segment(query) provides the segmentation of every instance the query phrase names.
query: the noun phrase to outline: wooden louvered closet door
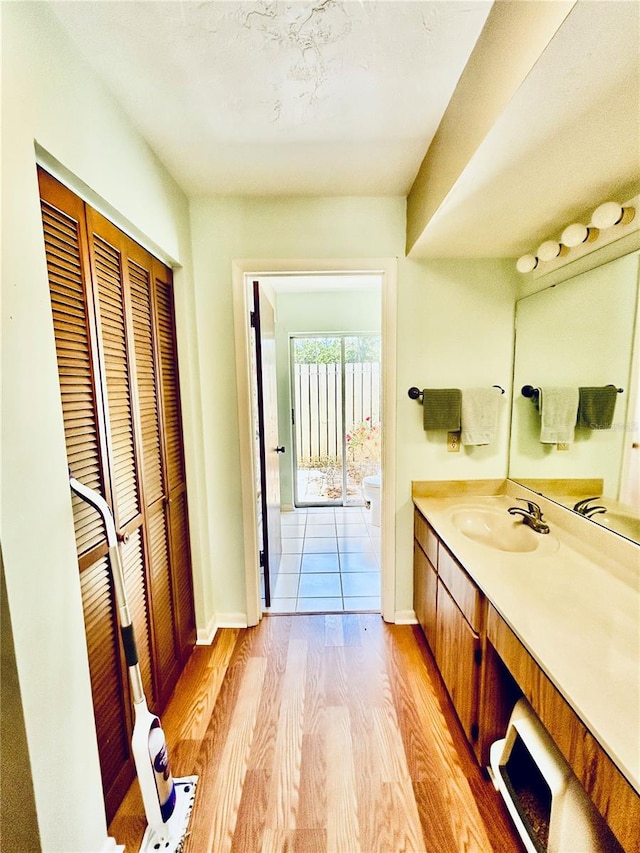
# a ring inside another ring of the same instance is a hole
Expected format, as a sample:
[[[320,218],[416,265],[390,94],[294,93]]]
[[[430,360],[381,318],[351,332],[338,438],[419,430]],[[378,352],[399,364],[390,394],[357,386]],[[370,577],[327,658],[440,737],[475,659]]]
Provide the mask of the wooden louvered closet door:
[[[102,493],[111,507],[120,537],[127,592],[133,619],[145,692],[151,708],[161,713],[195,641],[195,629],[178,380],[171,271],[47,173],[39,169],[42,212],[69,468],[77,479]],[[92,688],[107,817],[110,821],[134,776],[129,746],[133,720],[126,668],[121,647],[104,529],[96,512],[74,496],[73,509]]]
[[[158,337],[158,348],[164,418],[164,453],[166,460],[166,490],[168,509],[168,523],[173,573],[177,644],[181,655],[193,645],[193,617],[194,607],[189,545],[187,537],[188,527],[187,498],[180,401],[180,393],[177,374],[173,366],[177,358],[175,328],[171,282],[166,269],[156,260],[153,271]]]

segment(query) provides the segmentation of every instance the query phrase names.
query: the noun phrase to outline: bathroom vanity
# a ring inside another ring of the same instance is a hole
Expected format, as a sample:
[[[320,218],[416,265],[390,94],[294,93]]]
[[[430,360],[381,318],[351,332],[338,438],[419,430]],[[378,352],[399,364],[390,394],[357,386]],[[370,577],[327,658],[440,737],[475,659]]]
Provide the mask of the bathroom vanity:
[[[488,766],[490,744],[505,735],[509,717],[519,696],[524,695],[625,851],[640,852],[640,546],[608,531],[513,481],[414,482],[414,604],[416,613],[466,737],[480,765]],[[540,506],[551,532],[539,534],[507,511],[515,505],[526,507],[531,499]]]

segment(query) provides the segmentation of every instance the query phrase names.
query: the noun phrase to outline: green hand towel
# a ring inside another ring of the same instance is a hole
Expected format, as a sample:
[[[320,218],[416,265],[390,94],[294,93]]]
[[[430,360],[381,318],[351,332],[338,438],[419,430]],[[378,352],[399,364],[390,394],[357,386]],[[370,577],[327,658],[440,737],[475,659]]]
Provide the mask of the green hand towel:
[[[579,387],[579,401],[577,427],[593,429],[611,429],[617,396],[617,390],[615,386],[610,385],[599,387]]]
[[[461,389],[423,389],[423,421],[425,430],[435,430],[457,432],[461,430]]]

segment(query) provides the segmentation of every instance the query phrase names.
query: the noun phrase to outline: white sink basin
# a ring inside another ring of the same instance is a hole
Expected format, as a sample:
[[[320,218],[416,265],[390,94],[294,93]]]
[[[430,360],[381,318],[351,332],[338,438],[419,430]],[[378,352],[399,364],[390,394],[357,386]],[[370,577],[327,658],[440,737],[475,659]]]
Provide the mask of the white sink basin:
[[[550,534],[539,534],[523,523],[520,517],[513,517],[504,509],[477,507],[458,507],[452,513],[451,520],[458,531],[468,538],[496,550],[517,553],[529,553],[541,550],[547,553],[555,551],[559,544],[557,539]]]

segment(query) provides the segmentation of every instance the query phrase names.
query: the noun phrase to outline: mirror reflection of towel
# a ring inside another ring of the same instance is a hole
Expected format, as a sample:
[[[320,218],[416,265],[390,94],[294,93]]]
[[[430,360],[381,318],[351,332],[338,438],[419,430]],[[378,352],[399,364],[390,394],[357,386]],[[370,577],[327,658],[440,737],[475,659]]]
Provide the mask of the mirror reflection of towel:
[[[423,424],[425,430],[434,430],[459,432],[461,423],[461,389],[423,389]]]
[[[539,404],[541,416],[541,430],[540,439],[541,443],[560,444],[570,444],[574,440],[579,398],[578,387],[545,387],[540,389],[539,396]]]
[[[597,430],[610,429],[612,425],[617,396],[617,388],[612,385],[598,387],[579,387],[578,427]]]

